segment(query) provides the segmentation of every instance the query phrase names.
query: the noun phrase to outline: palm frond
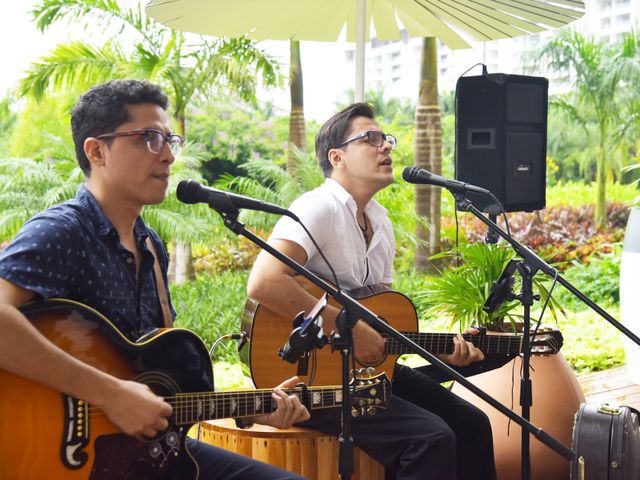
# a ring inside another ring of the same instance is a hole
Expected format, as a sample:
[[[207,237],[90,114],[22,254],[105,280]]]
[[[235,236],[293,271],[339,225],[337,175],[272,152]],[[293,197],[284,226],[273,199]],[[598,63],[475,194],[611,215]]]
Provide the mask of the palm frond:
[[[38,99],[43,97],[48,88],[52,87],[59,90],[71,90],[79,88],[87,88],[97,82],[126,76],[127,71],[125,58],[113,44],[107,44],[98,48],[84,42],[78,41],[59,45],[47,55],[31,65],[27,71],[26,77],[21,80],[19,87],[20,95],[31,95]]]

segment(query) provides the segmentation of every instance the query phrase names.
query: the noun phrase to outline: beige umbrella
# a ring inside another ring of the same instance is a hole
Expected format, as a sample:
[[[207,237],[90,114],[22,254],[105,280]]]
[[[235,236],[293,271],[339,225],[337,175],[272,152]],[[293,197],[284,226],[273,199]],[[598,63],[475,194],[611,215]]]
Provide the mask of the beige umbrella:
[[[530,34],[565,25],[584,15],[585,6],[583,0],[151,0],[146,7],[147,14],[169,27],[179,30],[209,35],[239,37],[244,35],[255,40],[295,40],[336,41],[346,25],[346,40],[356,42],[356,100],[361,101],[364,96],[364,45],[369,39],[372,24],[377,38],[383,40],[401,39],[401,30],[406,30],[409,35],[424,37],[435,36],[451,49],[470,48],[469,41],[484,41]]]

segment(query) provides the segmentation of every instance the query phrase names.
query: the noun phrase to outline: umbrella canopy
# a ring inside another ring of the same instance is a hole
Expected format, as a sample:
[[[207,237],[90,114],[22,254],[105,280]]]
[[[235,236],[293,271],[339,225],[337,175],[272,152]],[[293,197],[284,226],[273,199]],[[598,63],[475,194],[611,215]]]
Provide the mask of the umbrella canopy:
[[[565,25],[584,15],[585,6],[583,0],[151,0],[146,7],[147,14],[171,28],[201,34],[236,37],[245,36],[257,40],[289,40],[336,41],[346,25],[346,40],[356,42],[356,100],[362,100],[364,89],[364,43],[370,39],[372,25],[379,40],[401,39],[401,30],[406,30],[410,36],[428,37],[435,36],[451,49],[470,48],[469,41],[484,41],[530,34]]]

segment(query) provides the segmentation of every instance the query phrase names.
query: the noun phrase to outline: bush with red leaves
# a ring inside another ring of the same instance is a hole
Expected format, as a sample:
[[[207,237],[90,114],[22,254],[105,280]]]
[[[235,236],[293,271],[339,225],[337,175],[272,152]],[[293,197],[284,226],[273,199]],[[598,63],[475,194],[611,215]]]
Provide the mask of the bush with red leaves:
[[[594,226],[594,204],[578,206],[554,206],[541,211],[508,213],[509,224],[513,237],[562,269],[563,265],[576,259],[587,264],[589,256],[595,253],[610,253],[612,244],[622,242],[630,208],[628,204],[608,202],[607,207],[607,227],[600,232]],[[471,214],[463,213],[458,215],[461,230],[469,242],[485,241],[487,227]],[[442,218],[442,231],[454,231],[454,218]],[[456,239],[446,238],[442,240],[444,249],[451,247]],[[498,225],[504,229],[504,221],[499,217]]]

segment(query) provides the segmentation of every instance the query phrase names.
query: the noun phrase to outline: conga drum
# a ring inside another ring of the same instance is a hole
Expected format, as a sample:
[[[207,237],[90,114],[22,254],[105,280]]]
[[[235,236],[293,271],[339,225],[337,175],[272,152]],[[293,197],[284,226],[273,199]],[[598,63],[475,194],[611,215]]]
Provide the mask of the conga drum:
[[[247,429],[237,428],[234,419],[224,419],[202,422],[200,423],[199,440],[299,474],[313,480],[333,480],[339,478],[338,469],[339,448],[337,439],[314,430],[295,427],[280,430],[272,427],[257,424]],[[384,480],[384,467],[356,447],[354,450],[354,467],[353,480]]]

